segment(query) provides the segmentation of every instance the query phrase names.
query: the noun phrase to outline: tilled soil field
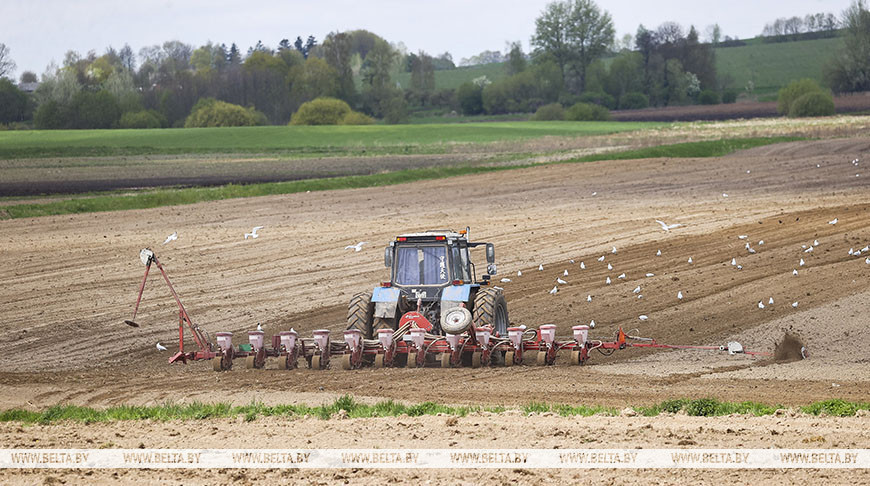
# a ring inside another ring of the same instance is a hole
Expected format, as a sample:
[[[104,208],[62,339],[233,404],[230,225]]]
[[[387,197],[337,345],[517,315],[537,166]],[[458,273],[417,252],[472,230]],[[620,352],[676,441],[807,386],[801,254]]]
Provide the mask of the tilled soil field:
[[[865,311],[870,300],[870,203],[864,167],[870,160],[870,138],[787,143],[711,159],[658,159],[555,165],[379,188],[243,199],[149,210],[0,221],[0,408],[42,408],[59,402],[101,406],[116,404],[209,401],[319,404],[348,392],[364,402],[390,398],[408,402],[433,401],[454,404],[522,405],[532,401],[615,406],[643,405],[679,397],[758,401],[790,407],[830,398],[870,400],[870,342]],[[235,331],[238,342],[260,322],[269,335],[292,327],[307,337],[314,328],[342,329],[349,296],[384,279],[382,247],[400,232],[470,225],[472,238],[494,242],[501,270],[495,284],[505,288],[513,324],[557,323],[560,337],[570,335],[570,326],[595,320],[594,338],[611,338],[619,328],[666,343],[716,345],[737,339],[749,350],[770,351],[786,330],[800,335],[811,359],[787,362],[701,351],[618,352],[609,357],[593,354],[587,367],[524,367],[505,369],[278,370],[273,362],[266,369],[215,374],[208,363],[168,366],[165,361],[178,345],[175,303],[156,274],[149,280],[138,318],[142,328],[127,327],[143,270],[136,257],[141,247],[151,247],[161,259],[193,320],[209,331]],[[699,431],[700,446],[869,447],[866,435],[836,431],[866,428],[868,419],[780,418],[795,436],[766,439],[773,418],[688,419],[678,427],[663,418],[563,419],[557,425],[574,434],[600,423],[602,432],[588,447],[671,447],[659,432],[670,427],[676,435],[747,420],[751,441],[721,441]],[[96,447],[103,442],[163,447],[183,443],[161,440],[164,424],[93,426],[0,427],[0,447]],[[216,483],[255,479],[383,482],[408,477],[396,472],[215,472],[208,475],[166,471],[123,476],[122,481],[200,481]],[[567,438],[540,440],[553,430],[546,420],[523,419],[522,432],[496,428],[515,420],[487,418],[485,446],[465,433],[444,435],[437,444],[390,439],[396,447],[499,447],[501,437],[523,437],[540,447],[586,447]],[[301,437],[322,437],[348,423],[353,435],[339,442],[310,439],[315,447],[387,447],[379,423],[355,419],[345,422],[293,422],[281,426]],[[431,480],[495,482],[590,477],[617,481],[620,472],[433,473]],[[223,448],[250,444],[249,428],[262,429],[265,423],[243,424],[172,423],[182,437],[218,430]],[[643,471],[635,481],[721,481],[737,472]],[[74,481],[118,479],[113,472],[42,473],[40,477]],[[402,419],[420,438],[442,429],[438,418]],[[756,482],[780,482],[778,473],[760,471],[738,476]],[[821,427],[832,430],[823,442],[802,443]],[[33,477],[4,472],[3,482],[32,482]],[[125,441],[103,438],[116,428],[128,428]],[[684,225],[664,233],[654,219]],[[256,240],[242,238],[254,226],[264,226]],[[855,472],[823,472],[842,482]],[[359,241],[369,242],[358,253],[343,248]],[[812,474],[792,471],[785,477],[795,482]],[[261,447],[293,447],[284,438]],[[550,295],[557,276],[569,282]],[[178,231],[178,240],[162,245],[166,235]],[[154,348],[158,340],[171,350],[162,354]],[[656,432],[635,432],[647,424]]]

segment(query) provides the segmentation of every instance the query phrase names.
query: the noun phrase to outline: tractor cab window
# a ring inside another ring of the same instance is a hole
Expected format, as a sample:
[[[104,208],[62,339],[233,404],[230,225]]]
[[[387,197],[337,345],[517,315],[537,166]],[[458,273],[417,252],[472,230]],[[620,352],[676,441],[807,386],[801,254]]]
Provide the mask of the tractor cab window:
[[[447,283],[449,277],[446,246],[400,247],[396,251],[395,284],[400,285],[442,285]]]
[[[468,266],[467,247],[452,246],[452,257],[454,272],[454,278],[466,281],[467,282],[471,280]]]

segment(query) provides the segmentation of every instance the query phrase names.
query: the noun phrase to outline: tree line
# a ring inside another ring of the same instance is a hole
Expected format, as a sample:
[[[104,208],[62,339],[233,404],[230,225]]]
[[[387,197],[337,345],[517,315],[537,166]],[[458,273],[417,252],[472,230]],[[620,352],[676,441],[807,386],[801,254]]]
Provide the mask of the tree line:
[[[109,48],[103,54],[68,52],[60,66],[50,65],[32,95],[25,95],[9,80],[0,80],[0,123],[31,121],[38,128],[143,128],[245,124],[286,124],[304,104],[319,99],[337,99],[345,104],[329,102],[311,105],[302,119],[369,123],[372,117],[391,123],[405,122],[410,111],[475,114],[529,113],[555,103],[567,108],[582,103],[616,110],[698,103],[733,102],[738,94],[727,77],[716,72],[714,46],[722,39],[718,24],[708,28],[707,41],[702,41],[697,29],[668,21],[652,29],[640,24],[635,34],[616,39],[611,15],[592,0],[557,0],[547,5],[536,19],[530,54],[523,51],[521,42],[510,43],[504,54],[490,50],[473,57],[474,62],[502,62],[508,76],[493,82],[483,76],[453,89],[438,89],[435,84],[435,71],[456,68],[450,53],[433,56],[421,51],[414,53],[365,30],[329,33],[320,43],[314,36],[281,39],[274,48],[260,41],[243,52],[235,43],[209,43],[197,47],[175,40],[133,51],[128,44],[119,49]],[[825,72],[826,84],[836,92],[870,90],[870,14],[864,0],[855,0],[839,22],[828,13],[778,20],[764,29],[772,35],[791,35],[836,28],[844,36],[845,48],[833,57]],[[7,47],[0,43],[0,77],[15,70]],[[402,89],[395,80],[401,72],[409,73],[410,84]],[[21,75],[21,83],[35,83],[38,77],[30,71]],[[576,114],[601,112],[580,107],[569,112]],[[318,107],[330,107],[330,113],[309,113]]]

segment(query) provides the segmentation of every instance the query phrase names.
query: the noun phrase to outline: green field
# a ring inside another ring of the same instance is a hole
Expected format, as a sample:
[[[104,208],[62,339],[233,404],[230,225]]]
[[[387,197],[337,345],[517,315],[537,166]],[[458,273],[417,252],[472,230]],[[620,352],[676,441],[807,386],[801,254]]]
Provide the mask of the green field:
[[[744,89],[750,79],[754,81],[756,94],[770,95],[793,80],[804,78],[822,80],[822,71],[825,64],[843,44],[842,37],[791,42],[765,43],[755,39],[748,39],[746,46],[715,48],[717,73],[731,77],[733,88]],[[484,75],[493,82],[507,76],[506,63],[498,63],[438,71],[434,72],[436,89],[454,89],[463,83]],[[406,90],[410,83],[410,73],[400,73],[396,79]],[[609,65],[610,59],[605,59],[605,64]]]
[[[759,44],[715,49],[717,72],[721,75],[725,74],[732,77],[734,88],[743,89],[751,79],[755,83],[755,94],[771,94],[795,79],[810,78],[821,81],[824,66],[843,45],[843,38],[831,38],[803,41]]]
[[[599,135],[643,129],[659,125],[650,123],[602,122],[501,122],[452,124],[347,126],[284,126],[135,130],[78,130],[14,131],[0,132],[0,160],[6,159],[55,156],[82,156],[195,153],[268,153],[273,152],[326,154],[351,152],[370,149],[387,153],[405,153],[436,152],[449,144],[462,143],[478,143],[532,139],[547,136],[580,136]]]

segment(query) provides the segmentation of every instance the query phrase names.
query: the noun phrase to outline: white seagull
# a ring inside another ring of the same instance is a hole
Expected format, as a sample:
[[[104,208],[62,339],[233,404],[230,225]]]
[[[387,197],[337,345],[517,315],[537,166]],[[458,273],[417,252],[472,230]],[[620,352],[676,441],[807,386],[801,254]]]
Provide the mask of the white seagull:
[[[795,308],[799,307],[798,306],[798,302],[796,301],[792,303],[792,307]]]
[[[162,345],[158,342],[156,344],[156,349],[159,351],[166,351],[167,349],[166,347]]]
[[[653,273],[646,273],[645,276],[648,277],[652,277],[656,275]]]
[[[177,232],[174,232],[170,235],[169,235],[163,243],[164,246],[172,241],[178,240],[177,239],[178,237]]]
[[[623,273],[621,274],[616,278],[621,279],[625,279],[627,274]]]
[[[502,278],[500,281],[503,283],[507,283],[511,282],[511,279],[507,278]]]
[[[799,264],[799,266],[803,266],[805,265],[805,261],[801,258]]]
[[[683,299],[683,295],[681,291],[678,291],[677,297],[680,301],[681,300]]]
[[[598,261],[600,262],[603,262],[605,260],[605,256],[602,255],[599,259],[598,257]]]
[[[637,294],[640,293],[641,289],[641,286],[637,286],[633,291],[633,293]]]
[[[556,286],[555,286],[548,292],[552,295],[555,295],[558,291],[558,287]]]
[[[691,257],[689,257],[688,262],[690,264],[694,263],[693,262],[693,258]]]
[[[606,279],[606,285],[610,285],[611,284],[611,280],[609,276]]]
[[[264,226],[255,226],[250,233],[245,233],[244,235],[244,239],[248,239],[250,237],[255,239],[259,237],[257,233],[259,230],[264,228]]]
[[[595,328],[595,323],[594,319],[590,321],[589,327],[591,328]]]
[[[672,224],[668,224],[660,220],[654,220],[662,227],[663,231],[668,232],[672,229],[674,229],[683,226],[683,225],[678,223]]]
[[[542,264],[540,264],[538,268],[539,271],[543,271],[544,268]]]
[[[517,271],[517,276],[520,277],[518,276],[522,276],[522,271],[520,270]]]
[[[746,235],[739,235],[738,238],[742,240],[746,239],[749,237]]]
[[[591,302],[592,300],[592,296],[590,295],[588,295],[586,300],[587,302]]]
[[[764,309],[765,307],[762,301],[759,301],[758,304],[758,308],[760,309]]]
[[[775,304],[774,303],[774,299],[771,297],[770,296],[768,304],[771,305]]]
[[[566,269],[565,271],[564,269],[563,276],[568,276],[568,270]]]
[[[818,246],[819,244],[818,240],[814,240],[813,245],[814,246]]]
[[[359,242],[355,245],[349,245],[345,247],[346,251],[348,249],[352,249],[356,252],[357,252],[361,251],[363,244],[364,246],[367,242],[363,241]]]
[[[764,240],[760,240],[758,243],[759,246],[764,245]]]
[[[615,246],[613,247],[612,248],[611,254],[612,252],[612,254],[616,254],[617,252],[617,250]]]
[[[798,272],[797,269],[794,269],[792,274],[795,276],[798,276]]]
[[[581,269],[586,269],[585,263],[581,261],[580,266]]]
[[[260,323],[258,321],[257,327],[257,331],[261,331],[260,332],[264,331],[264,330]]]
[[[661,256],[662,254],[661,250],[659,250],[661,249],[657,250],[656,255],[657,256]]]
[[[558,284],[562,284],[563,285],[567,284],[567,281],[564,280],[560,278],[556,278],[558,279],[556,280]]]
[[[648,316],[644,315],[640,315],[639,318],[641,321],[645,321],[648,320]]]
[[[612,264],[608,263],[607,268],[608,270],[612,270],[613,269]]]
[[[837,224],[838,222],[838,218],[833,219],[833,220],[828,222],[828,224],[833,225]]]
[[[731,263],[732,266],[736,266],[737,265],[736,258],[732,258]]]

